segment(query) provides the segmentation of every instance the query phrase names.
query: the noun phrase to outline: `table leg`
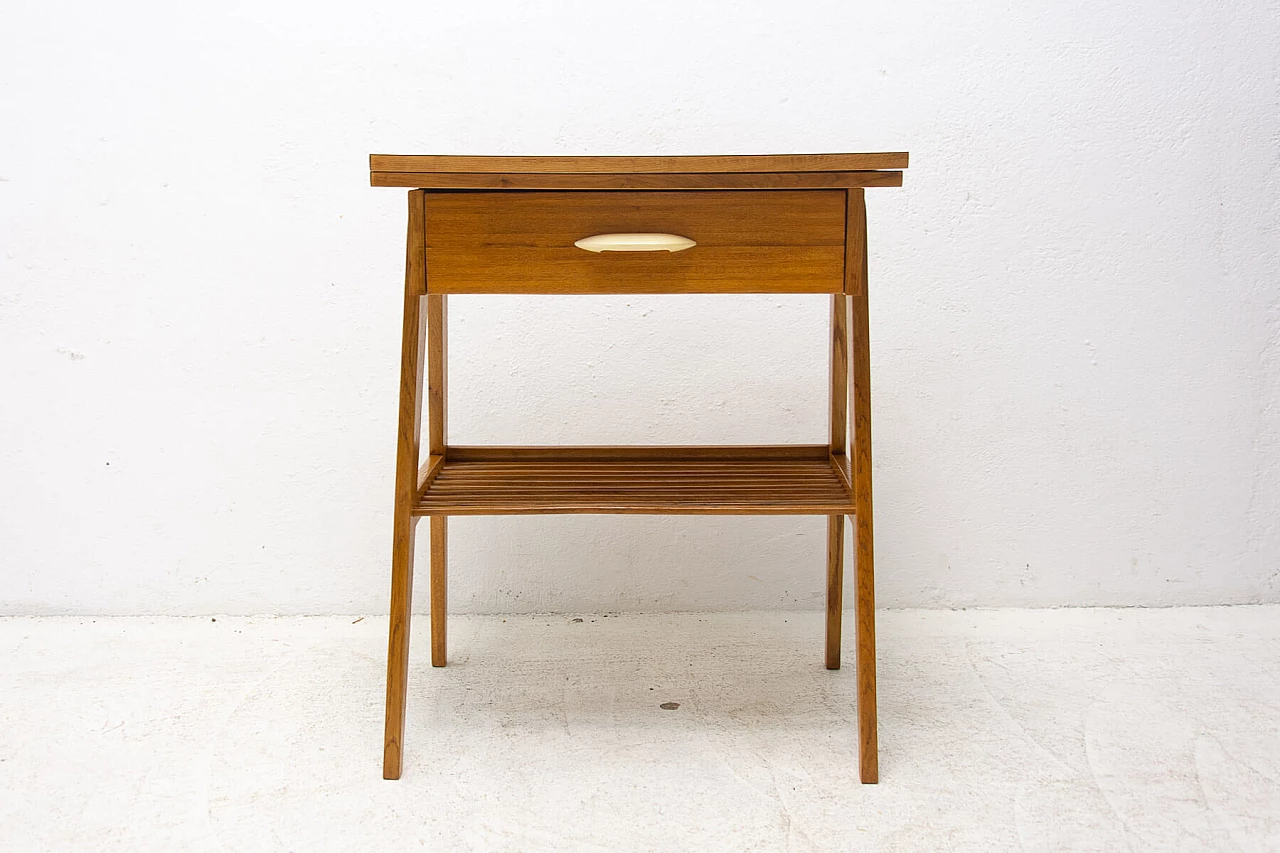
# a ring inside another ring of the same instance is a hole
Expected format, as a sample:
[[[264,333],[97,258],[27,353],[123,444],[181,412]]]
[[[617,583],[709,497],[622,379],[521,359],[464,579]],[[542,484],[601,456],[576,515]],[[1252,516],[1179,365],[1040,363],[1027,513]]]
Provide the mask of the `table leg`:
[[[831,302],[830,329],[829,447],[833,464],[845,462],[848,439],[848,300],[844,293],[832,294]],[[844,515],[828,516],[826,641],[825,648],[825,667],[831,670],[839,669],[842,625],[844,558]]]
[[[865,200],[861,189],[849,194],[849,223],[847,235],[854,267],[850,298],[852,310],[850,359],[852,370],[852,450],[854,498],[856,659],[857,701],[860,777],[863,783],[878,782],[878,740],[877,725],[872,478],[872,454]]]
[[[430,517],[430,601],[431,657],[433,666],[442,667],[446,665],[447,651],[447,516],[434,515]]]
[[[415,540],[416,519],[406,515],[403,520],[397,513],[394,536],[388,663],[383,771],[385,779],[399,779],[402,771],[403,741],[406,710],[413,571],[413,555]]]
[[[425,285],[424,193],[418,190],[409,192],[409,209],[406,248],[406,276],[402,336],[402,356],[400,385],[393,530],[392,571],[383,773],[385,779],[398,779],[402,771],[403,743],[406,704],[416,518],[411,513],[417,490],[421,427],[421,404],[425,350],[425,318],[422,308]]]
[[[843,594],[844,554],[843,544],[844,536],[844,515],[833,515],[828,517],[827,562],[827,590],[825,667],[830,670],[838,670],[840,666]]]

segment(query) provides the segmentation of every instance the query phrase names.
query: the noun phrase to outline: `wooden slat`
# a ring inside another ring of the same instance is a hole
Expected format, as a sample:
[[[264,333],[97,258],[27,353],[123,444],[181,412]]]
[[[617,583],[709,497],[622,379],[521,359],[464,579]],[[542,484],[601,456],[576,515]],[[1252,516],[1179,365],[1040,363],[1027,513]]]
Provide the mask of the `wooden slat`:
[[[779,463],[799,459],[823,460],[828,456],[827,445],[792,445],[681,445],[659,446],[450,446],[446,450],[449,462],[484,462],[550,460],[558,465],[575,460],[591,461],[620,460],[629,465],[646,459],[665,463],[674,460],[756,460]]]
[[[639,461],[632,465],[624,462],[578,463],[567,463],[563,465],[536,462],[524,463],[451,463],[451,471],[468,470],[470,476],[481,478],[490,475],[499,477],[516,472],[528,477],[551,476],[558,478],[577,476],[590,477],[613,471],[621,471],[656,478],[661,477],[670,467],[670,463]],[[692,477],[715,477],[730,473],[765,477],[782,475],[793,476],[806,474],[817,477],[828,477],[831,472],[825,463],[816,461],[790,461],[777,463],[680,461],[682,470]]]
[[[908,152],[875,152],[871,153],[681,156],[480,156],[458,155],[370,155],[370,170],[387,172],[562,173],[584,174],[667,173],[813,172],[903,169],[908,167]]]
[[[438,477],[432,482],[440,484],[460,475],[466,475],[469,481],[482,482],[489,480],[504,481],[507,477],[518,476],[530,482],[543,479],[559,482],[578,480],[590,481],[616,474],[624,474],[636,480],[661,482],[663,477],[667,476],[675,462],[666,464],[643,462],[633,466],[618,463],[578,465],[559,467],[548,465],[527,466],[519,464],[492,466],[487,463],[451,463],[443,479]],[[771,466],[759,466],[751,464],[736,466],[729,464],[713,466],[679,463],[682,476],[688,479],[713,481],[728,476],[766,481],[783,477],[790,479],[806,478],[826,481],[838,477],[830,466],[821,462],[801,463],[792,462]]]
[[[667,470],[670,462],[638,460],[634,463],[607,461],[594,462],[582,461],[559,464],[552,462],[466,463],[453,462],[454,466],[466,465],[469,469],[481,472],[478,477],[488,473],[500,474],[515,471],[532,475],[542,472],[554,472],[556,476],[576,474],[593,475],[602,471],[615,470],[643,472],[648,470],[656,475]],[[715,476],[722,473],[750,472],[765,476],[778,472],[809,471],[816,474],[820,472],[824,476],[828,473],[824,464],[818,460],[804,460],[773,462],[761,462],[750,460],[680,460],[683,468],[693,475]]]
[[[672,473],[670,468],[659,475],[647,474],[636,476],[624,470],[614,469],[595,476],[579,475],[561,478],[553,474],[544,474],[529,478],[517,472],[500,476],[451,471],[431,484],[428,491],[432,495],[439,495],[453,491],[464,490],[470,493],[492,492],[501,495],[519,489],[532,491],[565,490],[616,490],[618,481],[625,481],[625,491],[661,493],[664,489],[670,492],[704,489],[724,489],[729,483],[740,490],[776,488],[781,485],[794,489],[819,489],[835,492],[837,483],[841,491],[848,491],[833,470],[827,468],[822,475],[806,474],[792,477],[782,473],[769,477],[752,474],[741,475],[734,472],[725,472],[697,477],[680,474],[678,481],[671,481]]]
[[[529,508],[526,502],[514,501],[509,504],[487,504],[477,505],[449,504],[447,511],[449,515],[483,516],[524,514],[667,515],[824,515],[830,513],[835,502],[822,501],[769,504],[757,501],[743,500],[710,501],[698,506],[688,502],[675,502],[640,504],[628,500],[606,501],[602,500],[582,501],[565,501],[561,502],[539,502],[536,508]]]
[[[517,476],[532,481],[543,479],[559,482],[578,480],[590,481],[621,474],[633,479],[659,482],[676,468],[685,479],[713,481],[726,477],[757,479],[765,481],[781,478],[792,480],[808,478],[828,482],[839,482],[840,478],[829,462],[815,461],[788,462],[770,466],[764,466],[749,462],[736,466],[730,463],[711,466],[674,460],[667,463],[641,462],[631,466],[621,463],[576,463],[558,467],[549,463],[514,464],[466,463],[449,463],[432,482],[438,486],[460,476],[468,477],[468,482]]]
[[[824,480],[814,479],[801,483],[780,475],[771,482],[746,484],[739,482],[733,474],[727,474],[710,481],[686,482],[678,470],[668,472],[668,483],[635,484],[624,474],[610,474],[594,481],[531,484],[514,475],[502,483],[477,485],[464,474],[447,473],[429,487],[419,501],[425,505],[437,499],[461,500],[466,499],[504,501],[513,494],[574,495],[607,494],[634,495],[639,499],[661,499],[668,496],[734,492],[746,496],[754,494],[773,500],[785,500],[798,493],[827,495],[837,499],[841,507],[847,504],[848,492],[833,474]]]
[[[715,190],[830,189],[872,187],[901,187],[903,182],[902,171],[796,172],[767,173],[681,174],[577,174],[403,172],[375,171],[370,173],[371,187],[405,187],[438,190]]]
[[[731,446],[709,447],[448,448],[444,466],[416,502],[415,512],[420,515],[463,515],[553,513],[720,514],[844,514],[852,512],[852,494],[831,463],[828,447],[822,445],[770,447],[764,446]]]

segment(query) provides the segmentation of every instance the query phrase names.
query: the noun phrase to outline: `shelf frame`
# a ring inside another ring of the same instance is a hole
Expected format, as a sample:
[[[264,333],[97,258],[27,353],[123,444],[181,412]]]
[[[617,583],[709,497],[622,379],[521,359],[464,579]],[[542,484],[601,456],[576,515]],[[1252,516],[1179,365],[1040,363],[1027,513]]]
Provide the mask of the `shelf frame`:
[[[769,446],[473,447],[446,447],[443,457],[432,457],[411,512],[416,516],[451,515],[584,514],[778,515],[853,514],[854,508],[851,483],[828,445],[777,445]]]

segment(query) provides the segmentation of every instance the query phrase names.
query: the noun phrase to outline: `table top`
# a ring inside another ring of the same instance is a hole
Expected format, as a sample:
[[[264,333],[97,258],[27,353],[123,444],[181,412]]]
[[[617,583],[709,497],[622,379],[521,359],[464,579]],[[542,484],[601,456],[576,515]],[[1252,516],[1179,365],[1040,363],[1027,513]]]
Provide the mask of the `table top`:
[[[455,155],[370,155],[371,185],[433,189],[782,189],[901,186],[902,172],[909,165],[907,152],[813,154],[684,156],[477,156]]]

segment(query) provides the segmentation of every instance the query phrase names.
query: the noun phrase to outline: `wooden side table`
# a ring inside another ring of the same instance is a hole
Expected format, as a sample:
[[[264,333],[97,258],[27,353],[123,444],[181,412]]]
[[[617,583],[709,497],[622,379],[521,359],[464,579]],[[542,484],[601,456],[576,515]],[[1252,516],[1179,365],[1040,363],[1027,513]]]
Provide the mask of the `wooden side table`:
[[[878,778],[876,703],[870,395],[865,187],[900,187],[907,153],[683,157],[489,157],[372,155],[371,185],[410,188],[395,495],[384,778],[398,779],[402,770],[415,528],[420,516],[430,518],[431,659],[434,666],[446,665],[447,521],[451,515],[566,513],[699,514],[816,514],[828,517],[825,665],[839,669],[843,578],[843,525],[846,515],[854,520],[857,707],[860,779],[873,784]],[[550,294],[831,293],[830,438],[824,445],[655,447],[475,447],[450,445],[447,440],[447,296],[468,293]],[[425,360],[427,425],[427,459],[419,455]]]

